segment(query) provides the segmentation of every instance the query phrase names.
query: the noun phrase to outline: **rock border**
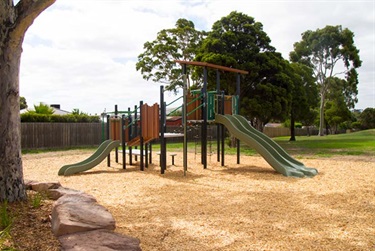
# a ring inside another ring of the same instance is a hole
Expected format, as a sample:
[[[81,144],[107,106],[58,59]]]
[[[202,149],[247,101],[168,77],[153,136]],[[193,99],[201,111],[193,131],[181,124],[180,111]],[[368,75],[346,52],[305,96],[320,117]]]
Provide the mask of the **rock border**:
[[[94,197],[81,191],[62,187],[59,182],[47,182],[25,181],[26,188],[37,192],[44,193],[49,199],[54,200],[51,215],[51,227],[54,234],[60,242],[62,251],[94,250],[123,251],[141,251],[139,239],[129,236],[119,234],[114,232],[116,226],[115,221],[112,215],[104,206],[100,205]]]

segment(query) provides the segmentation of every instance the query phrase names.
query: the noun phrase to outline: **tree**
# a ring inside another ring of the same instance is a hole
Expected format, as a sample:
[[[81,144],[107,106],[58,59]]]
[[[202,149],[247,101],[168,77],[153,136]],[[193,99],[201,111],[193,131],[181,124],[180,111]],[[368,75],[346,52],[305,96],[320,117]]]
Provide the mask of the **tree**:
[[[81,111],[77,108],[74,108],[71,113],[73,115],[88,115],[88,114]]]
[[[361,127],[364,129],[374,129],[375,127],[375,108],[372,108],[368,107],[360,114],[359,118],[361,122]]]
[[[197,50],[206,32],[195,30],[194,22],[184,19],[179,19],[176,23],[176,27],[171,29],[165,29],[157,33],[157,37],[154,41],[144,43],[144,49],[145,51],[138,56],[138,61],[136,65],[136,71],[140,70],[144,79],[169,84],[166,88],[168,90],[176,90],[179,86],[183,86],[183,82],[181,76],[182,71],[180,66],[175,63],[175,60],[193,60]]]
[[[48,105],[46,104],[41,103],[38,105],[34,105],[34,107],[35,113],[39,114],[52,115],[54,113],[54,109]]]
[[[12,0],[2,0],[0,3],[0,86],[0,133],[1,137],[0,144],[0,201],[17,201],[26,199],[26,193],[23,178],[21,151],[20,124],[20,114],[19,79],[20,61],[22,50],[22,45],[25,34],[27,30],[32,24],[34,20],[38,15],[55,2],[55,0],[20,0],[15,6]]]
[[[271,40],[263,30],[263,26],[260,22],[256,22],[254,18],[239,12],[234,11],[213,24],[212,29],[208,34],[201,47],[197,55],[196,60],[249,71],[249,74],[244,76],[241,80],[241,114],[249,118],[257,128],[262,130],[264,125],[272,119],[283,118],[288,114],[289,107],[288,100],[290,97],[288,91],[290,80],[287,75],[283,73],[286,63],[280,53],[275,52],[275,48],[270,45]],[[235,75],[228,73],[220,75],[221,87],[229,94],[235,94]],[[216,73],[212,71],[209,74],[209,87],[213,88],[215,84]]]
[[[349,92],[350,102],[354,104],[357,102],[356,96],[357,92],[358,76],[356,69],[361,66],[361,61],[359,55],[359,51],[354,44],[354,33],[346,28],[342,30],[342,26],[326,26],[325,28],[314,31],[308,30],[302,34],[302,40],[294,44],[294,50],[290,54],[290,58],[292,62],[299,62],[305,64],[313,69],[319,90],[320,100],[320,113],[319,134],[320,136],[324,135],[324,109],[326,102],[326,96],[330,89],[330,81],[327,79],[344,74],[344,77],[347,81],[347,85],[344,90]],[[338,65],[339,61],[343,63],[342,65]],[[340,72],[342,68],[344,71]]]
[[[317,87],[315,83],[315,80],[312,76],[311,68],[301,64],[297,63],[291,63],[290,66],[291,67],[290,72],[293,81],[291,105],[290,120],[290,126],[291,134],[290,141],[295,141],[295,120],[312,123],[315,119],[316,115],[314,111],[316,107],[318,102]],[[306,125],[309,126],[310,124]]]
[[[26,100],[26,98],[24,97],[20,97],[20,110],[25,109],[28,107]]]

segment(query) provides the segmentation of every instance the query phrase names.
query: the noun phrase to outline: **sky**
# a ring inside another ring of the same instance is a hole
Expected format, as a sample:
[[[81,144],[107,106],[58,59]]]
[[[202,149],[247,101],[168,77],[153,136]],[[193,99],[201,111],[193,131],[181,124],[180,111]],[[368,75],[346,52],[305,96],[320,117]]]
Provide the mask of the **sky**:
[[[193,21],[197,30],[211,31],[213,23],[235,11],[242,12],[263,24],[263,29],[271,39],[271,45],[287,59],[293,48],[293,44],[301,40],[301,34],[306,31],[320,29],[328,25],[341,25],[355,33],[354,42],[359,51],[362,65],[358,70],[359,76],[357,110],[375,106],[375,0],[337,1],[301,0],[297,1],[277,0],[270,1],[236,0],[187,0],[183,1],[171,0],[57,0],[55,4],[44,11],[27,31],[23,44],[20,73],[20,95],[25,97],[30,109],[41,102],[49,104],[60,104],[62,110],[70,111],[76,109],[92,115],[113,111],[116,104],[119,110],[133,109],[141,100],[151,105],[160,101],[160,83],[144,80],[140,72],[136,70],[137,57],[143,52],[144,42],[155,40],[158,32],[164,29],[174,28],[177,20],[183,18]],[[164,93],[167,104],[182,95],[182,90],[176,95],[170,92]]]

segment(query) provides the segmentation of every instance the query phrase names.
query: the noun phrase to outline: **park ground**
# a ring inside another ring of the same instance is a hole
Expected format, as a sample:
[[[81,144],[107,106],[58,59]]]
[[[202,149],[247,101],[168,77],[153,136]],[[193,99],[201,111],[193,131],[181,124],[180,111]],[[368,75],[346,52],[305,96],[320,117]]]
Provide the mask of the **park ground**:
[[[320,173],[313,178],[297,178],[285,177],[277,173],[259,155],[249,156],[241,156],[241,163],[236,165],[236,155],[226,155],[224,168],[216,160],[216,155],[208,157],[208,169],[204,170],[200,162],[200,155],[189,152],[188,171],[185,177],[182,170],[182,153],[178,153],[173,167],[169,156],[167,172],[161,176],[157,155],[153,156],[154,163],[143,172],[139,170],[139,166],[130,166],[123,171],[121,163],[115,164],[113,151],[111,167],[107,167],[105,161],[91,170],[84,173],[66,177],[56,175],[62,165],[79,162],[89,156],[92,150],[71,150],[67,151],[23,155],[24,175],[26,180],[48,181],[59,181],[62,186],[83,191],[96,197],[99,203],[108,208],[116,220],[116,232],[140,238],[142,250],[375,250],[375,155],[349,156],[342,155],[325,157],[297,156],[307,167],[316,167]]]

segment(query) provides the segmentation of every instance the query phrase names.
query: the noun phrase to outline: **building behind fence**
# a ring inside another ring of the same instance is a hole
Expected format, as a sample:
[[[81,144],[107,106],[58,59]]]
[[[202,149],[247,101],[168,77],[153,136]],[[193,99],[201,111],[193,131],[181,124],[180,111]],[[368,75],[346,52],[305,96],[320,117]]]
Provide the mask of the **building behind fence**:
[[[98,146],[106,137],[104,129],[106,125],[99,123],[21,123],[21,139],[22,149],[44,149],[65,148],[69,148],[91,146]],[[290,136],[290,130],[287,128],[264,127],[264,133],[270,137],[286,136]],[[193,142],[200,139],[201,132],[199,124],[198,125],[188,127],[187,137],[189,142]],[[217,127],[211,124],[208,128],[208,140],[215,140]],[[167,126],[167,132],[178,133],[182,133],[184,129],[180,126]],[[307,129],[300,129],[296,128],[296,136],[308,135]],[[182,142],[184,138],[180,137],[168,138],[168,142]],[[318,132],[310,130],[310,135],[316,135]]]

